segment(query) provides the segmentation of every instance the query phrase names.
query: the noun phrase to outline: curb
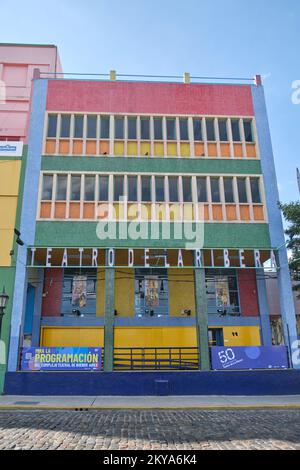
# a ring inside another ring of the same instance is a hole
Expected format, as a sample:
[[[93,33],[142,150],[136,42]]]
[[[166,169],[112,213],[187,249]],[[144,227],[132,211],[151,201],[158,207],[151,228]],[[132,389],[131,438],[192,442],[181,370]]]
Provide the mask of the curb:
[[[158,410],[174,410],[178,411],[191,410],[249,410],[277,409],[279,410],[300,409],[300,404],[290,405],[279,405],[265,404],[263,405],[210,405],[180,406],[176,407],[172,406],[155,406],[151,407],[135,406],[113,406],[109,405],[97,406],[71,406],[33,405],[0,405],[0,411],[19,410],[23,411],[26,410],[37,411],[39,410],[60,411],[64,410],[69,411],[114,410],[139,410],[143,411]]]

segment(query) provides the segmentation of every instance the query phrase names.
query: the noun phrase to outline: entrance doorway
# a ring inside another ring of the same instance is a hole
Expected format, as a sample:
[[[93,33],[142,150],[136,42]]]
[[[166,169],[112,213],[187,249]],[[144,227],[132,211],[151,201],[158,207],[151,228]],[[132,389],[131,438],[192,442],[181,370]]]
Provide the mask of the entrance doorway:
[[[209,346],[224,346],[223,332],[222,328],[211,328],[209,329],[208,330],[208,336]]]

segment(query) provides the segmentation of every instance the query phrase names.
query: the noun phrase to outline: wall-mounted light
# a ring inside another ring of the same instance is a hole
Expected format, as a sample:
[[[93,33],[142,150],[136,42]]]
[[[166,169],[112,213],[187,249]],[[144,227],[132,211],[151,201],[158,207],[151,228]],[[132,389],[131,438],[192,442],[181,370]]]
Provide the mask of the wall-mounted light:
[[[17,238],[16,239],[16,243],[21,246],[25,245],[24,244],[24,241],[20,238],[21,234],[21,232],[17,229],[15,227],[14,232]]]

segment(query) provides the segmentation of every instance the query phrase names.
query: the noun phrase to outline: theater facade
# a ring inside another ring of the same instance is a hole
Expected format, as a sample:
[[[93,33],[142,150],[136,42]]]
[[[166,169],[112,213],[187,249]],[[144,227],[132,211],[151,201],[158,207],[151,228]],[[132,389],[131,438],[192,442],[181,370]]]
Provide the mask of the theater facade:
[[[19,228],[24,245],[18,248],[6,390],[30,391],[33,384],[42,391],[42,380],[55,380],[57,393],[62,390],[70,374],[77,373],[82,385],[87,374],[124,373],[137,372],[150,373],[218,370],[217,359],[236,369],[256,369],[248,361],[267,355],[257,368],[294,368],[293,344],[297,338],[295,315],[280,212],[277,205],[278,197],[275,171],[262,84],[259,76],[250,84],[192,83],[187,73],[181,83],[118,81],[113,72],[108,80],[54,79],[35,71],[21,219]],[[285,341],[284,347],[276,345],[272,336],[265,280],[271,271],[277,279]]]

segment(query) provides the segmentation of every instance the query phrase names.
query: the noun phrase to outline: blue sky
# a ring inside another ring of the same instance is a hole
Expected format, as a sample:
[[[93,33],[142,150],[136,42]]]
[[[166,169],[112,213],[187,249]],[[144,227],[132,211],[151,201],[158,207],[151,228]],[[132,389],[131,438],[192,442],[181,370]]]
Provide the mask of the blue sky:
[[[185,70],[196,76],[251,77],[258,73],[263,76],[280,193],[280,198],[284,201],[299,199],[296,178],[296,166],[300,167],[300,106],[292,103],[292,82],[300,79],[299,55],[300,31],[299,23],[300,13],[300,0],[99,0],[0,0],[1,25],[0,42],[45,43],[57,44],[59,49],[64,72],[107,73],[111,68],[120,73],[181,75]]]

